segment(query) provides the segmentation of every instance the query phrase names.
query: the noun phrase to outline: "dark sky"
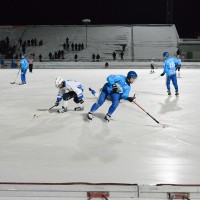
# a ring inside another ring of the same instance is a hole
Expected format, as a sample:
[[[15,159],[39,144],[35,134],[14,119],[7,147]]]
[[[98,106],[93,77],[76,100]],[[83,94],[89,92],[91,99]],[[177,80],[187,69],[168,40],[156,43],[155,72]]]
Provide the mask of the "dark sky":
[[[56,24],[59,25],[82,24],[81,20],[87,18],[91,19],[91,24],[162,24],[166,24],[166,0],[94,0],[84,0],[80,1],[74,0],[57,0],[52,3],[52,1],[36,0],[21,0],[17,1],[5,0],[1,1],[0,22],[1,25],[37,25],[41,24],[46,25]],[[192,37],[194,38],[200,35],[200,0],[173,0],[173,22],[176,26],[180,37]]]

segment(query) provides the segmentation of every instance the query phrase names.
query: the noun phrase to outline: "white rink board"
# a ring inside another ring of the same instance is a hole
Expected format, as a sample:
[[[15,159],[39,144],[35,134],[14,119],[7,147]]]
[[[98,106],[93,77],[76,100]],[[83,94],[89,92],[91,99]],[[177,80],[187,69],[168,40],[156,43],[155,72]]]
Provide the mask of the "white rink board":
[[[69,198],[73,200],[77,199],[82,200],[89,199],[87,195],[88,192],[102,193],[108,193],[109,195],[106,199],[116,199],[121,200],[121,199],[150,200],[165,200],[169,199],[170,194],[179,195],[188,193],[187,194],[190,200],[195,200],[200,199],[200,185],[154,185],[156,186],[148,185],[126,184],[121,184],[109,183],[105,184],[101,183],[97,184],[87,184],[81,183],[83,184],[75,183],[77,184],[64,183],[56,184],[50,183],[38,184],[24,183],[22,184],[18,183],[13,184],[12,183],[8,184],[0,184],[0,199],[6,199],[15,200],[20,199],[33,200],[58,199],[67,199]],[[91,198],[94,199],[103,199],[101,198]],[[179,197],[175,199],[180,199]]]

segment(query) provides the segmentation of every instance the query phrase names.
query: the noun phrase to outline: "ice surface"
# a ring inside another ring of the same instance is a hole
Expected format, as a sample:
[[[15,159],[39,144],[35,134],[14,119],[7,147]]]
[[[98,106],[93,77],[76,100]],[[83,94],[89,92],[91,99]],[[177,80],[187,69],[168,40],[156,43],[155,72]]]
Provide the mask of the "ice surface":
[[[96,113],[93,122],[89,123],[84,120],[86,114],[96,100],[89,91],[89,86],[98,91],[105,82],[108,75],[113,74],[125,74],[130,70],[124,69],[36,69],[31,73],[27,73],[27,85],[19,86],[8,82],[13,82],[17,74],[17,69],[0,69],[0,91],[1,95],[0,102],[0,181],[35,182],[68,182],[72,181],[99,182],[113,182],[147,184],[165,183],[184,184],[200,184],[200,159],[199,152],[200,148],[199,119],[200,108],[199,104],[200,94],[198,90],[200,73],[200,69],[182,69],[181,76],[178,80],[180,91],[180,97],[175,97],[172,85],[172,97],[167,96],[164,77],[152,80],[161,73],[163,69],[157,69],[155,74],[149,74],[150,69],[135,69],[139,77],[132,87],[131,94],[138,93],[137,103],[161,123],[165,123],[169,127],[163,128],[138,107],[130,102],[121,102],[109,124],[104,123],[103,118],[111,104],[107,101]],[[71,100],[69,107],[70,111],[59,115],[54,108],[49,114],[47,109],[54,105],[58,91],[54,85],[54,81],[57,76],[61,76],[66,79],[73,79],[83,83],[85,87],[85,110],[80,112],[72,111],[75,105]],[[33,120],[33,114],[43,115]]]

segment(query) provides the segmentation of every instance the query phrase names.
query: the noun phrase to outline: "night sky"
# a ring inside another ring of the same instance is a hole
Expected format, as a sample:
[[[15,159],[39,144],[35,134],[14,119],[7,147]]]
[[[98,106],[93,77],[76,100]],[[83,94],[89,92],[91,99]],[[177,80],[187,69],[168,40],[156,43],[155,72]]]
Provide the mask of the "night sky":
[[[1,26],[2,25],[69,25],[73,24],[78,25],[82,24],[82,19],[90,19],[92,25],[101,24],[166,24],[166,0],[100,0],[84,0],[80,1],[74,0],[58,0],[53,2],[51,1],[37,0],[31,1],[20,0],[12,2],[11,0],[5,0],[1,2],[0,21]],[[200,34],[200,0],[173,0],[173,22],[176,26],[180,37],[184,38],[188,37],[195,38]]]

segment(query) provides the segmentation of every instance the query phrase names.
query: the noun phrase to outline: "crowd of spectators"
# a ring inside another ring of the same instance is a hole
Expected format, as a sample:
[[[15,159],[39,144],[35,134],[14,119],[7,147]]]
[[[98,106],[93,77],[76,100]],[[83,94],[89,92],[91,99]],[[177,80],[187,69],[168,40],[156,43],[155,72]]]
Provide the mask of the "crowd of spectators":
[[[57,51],[53,52],[55,53],[50,52],[49,55],[49,60],[60,59],[64,59],[64,50],[59,50]]]
[[[84,44],[82,43],[78,43],[70,42],[68,37],[67,36],[66,41],[63,45],[63,49],[69,51],[69,50],[74,51],[79,51],[84,50]]]
[[[43,44],[43,40],[41,40],[38,42],[36,38],[30,40],[30,39],[22,41],[21,37],[18,42],[21,48],[22,48],[22,52],[25,53],[26,53],[26,48],[30,46],[42,46]]]
[[[93,52],[92,57],[92,62],[99,62],[100,60],[100,55],[99,54],[95,55]]]
[[[0,41],[0,54],[4,56],[6,60],[7,59],[11,59],[15,53],[16,51],[16,45],[11,45],[10,42],[9,37],[5,37],[7,38]]]

